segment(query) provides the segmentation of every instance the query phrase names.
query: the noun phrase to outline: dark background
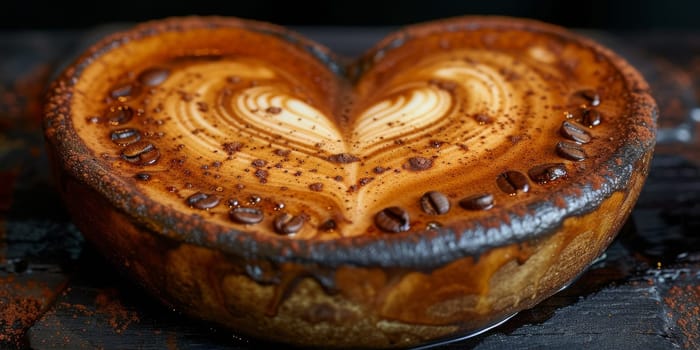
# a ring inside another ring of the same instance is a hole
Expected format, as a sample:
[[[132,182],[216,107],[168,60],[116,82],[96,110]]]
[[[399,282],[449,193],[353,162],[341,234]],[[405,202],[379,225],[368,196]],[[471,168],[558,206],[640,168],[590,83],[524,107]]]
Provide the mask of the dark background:
[[[364,1],[271,1],[267,0],[225,1],[197,0],[182,1],[114,0],[109,1],[99,0],[75,2],[65,1],[5,0],[0,7],[0,30],[35,29],[82,29],[113,22],[132,22],[178,15],[218,15],[235,16],[268,21],[284,25],[334,25],[351,26],[384,25],[397,26],[444,17],[472,14],[495,14],[534,18],[569,27],[619,30],[678,29],[700,29],[700,1],[685,0],[639,1],[571,0],[565,1],[505,0],[484,0],[480,1],[458,0],[452,1],[444,0]]]

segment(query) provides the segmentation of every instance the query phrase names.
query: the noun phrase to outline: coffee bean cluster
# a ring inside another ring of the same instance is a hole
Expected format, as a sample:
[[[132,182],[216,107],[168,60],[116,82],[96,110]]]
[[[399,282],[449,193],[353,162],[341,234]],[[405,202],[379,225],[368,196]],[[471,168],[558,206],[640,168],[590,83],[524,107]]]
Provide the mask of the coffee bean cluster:
[[[588,158],[582,146],[588,143],[594,138],[587,129],[593,128],[601,124],[602,118],[601,113],[596,109],[601,103],[600,95],[595,90],[587,89],[575,92],[570,99],[581,107],[580,115],[576,118],[572,115],[572,120],[563,120],[558,133],[565,139],[556,143],[555,150],[557,155],[564,159],[578,162]],[[496,178],[496,187],[502,192],[510,196],[514,196],[530,191],[530,180],[538,184],[543,185],[566,177],[568,173],[565,163],[547,163],[534,166],[528,170],[527,175],[514,170],[509,170],[502,173]],[[410,230],[410,216],[407,209],[394,206],[379,211],[375,216],[375,224],[380,230],[390,233],[396,233]],[[437,191],[428,191],[418,201],[418,205],[425,214],[433,216],[446,214],[451,208],[450,199],[444,194]],[[494,194],[487,192],[470,194],[458,201],[459,207],[465,210],[488,210],[494,207]],[[431,222],[428,228],[433,229],[440,227],[439,223]]]

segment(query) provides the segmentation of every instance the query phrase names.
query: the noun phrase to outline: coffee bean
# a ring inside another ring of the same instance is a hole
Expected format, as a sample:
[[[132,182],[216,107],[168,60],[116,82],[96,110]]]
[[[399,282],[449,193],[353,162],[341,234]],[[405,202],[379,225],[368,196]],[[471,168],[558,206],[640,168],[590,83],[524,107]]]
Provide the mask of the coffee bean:
[[[600,102],[600,98],[599,94],[594,90],[592,89],[586,89],[578,91],[573,95],[574,99],[581,99],[585,101],[587,105],[592,106],[594,107],[599,105],[601,101]]]
[[[569,160],[576,161],[581,161],[586,159],[586,155],[584,151],[578,143],[567,141],[560,141],[556,146],[556,153],[561,157]]]
[[[337,225],[335,221],[336,220],[330,219],[326,221],[319,226],[319,229],[325,231],[332,231],[336,229]]]
[[[530,187],[526,176],[520,172],[514,171],[506,171],[498,176],[496,181],[499,188],[504,192],[512,196],[516,195],[519,192],[528,192]]]
[[[150,165],[156,163],[160,156],[160,153],[156,147],[152,143],[145,141],[141,141],[134,143],[127,146],[122,150],[121,157],[128,162],[137,165]]]
[[[148,86],[155,86],[159,85],[165,81],[169,77],[170,71],[166,69],[162,68],[149,68],[140,73],[138,77],[138,81],[142,84]]]
[[[124,124],[128,122],[132,119],[134,112],[129,106],[125,105],[120,105],[118,106],[113,106],[109,108],[105,115],[105,119],[112,125],[119,125]]]
[[[560,134],[566,138],[570,140],[575,141],[581,143],[588,143],[591,139],[591,135],[584,129],[579,126],[568,121],[564,121],[560,128]]]
[[[468,210],[487,210],[492,208],[494,204],[494,198],[492,194],[488,193],[481,193],[464,198],[458,202],[461,208]]]
[[[303,216],[298,215],[294,216],[287,213],[281,213],[274,218],[273,224],[275,231],[280,234],[293,234],[298,232],[302,227],[305,221]]]
[[[245,224],[253,224],[260,223],[263,219],[263,214],[261,210],[256,208],[244,207],[234,207],[229,213],[229,217],[235,222]]]
[[[151,175],[148,173],[142,172],[136,173],[134,177],[138,180],[143,181],[148,181],[151,179]]]
[[[128,83],[123,83],[116,86],[111,90],[110,95],[112,98],[116,99],[120,98],[136,96],[140,91],[139,87],[133,83],[127,82]]]
[[[112,131],[110,135],[111,140],[116,144],[122,146],[126,146],[132,144],[141,140],[141,135],[138,130],[129,128],[121,129]]]
[[[582,122],[585,126],[592,127],[598,126],[601,123],[602,119],[601,114],[599,111],[592,109],[584,109],[582,112]]]
[[[528,174],[531,179],[537,183],[541,184],[545,184],[549,182],[554,181],[567,175],[566,166],[562,163],[548,163],[535,166],[528,171]]]
[[[394,206],[386,208],[376,214],[374,220],[377,227],[386,232],[394,233],[408,231],[410,228],[410,221],[408,212],[402,208]]]
[[[193,194],[186,199],[186,203],[191,207],[204,210],[213,208],[217,206],[220,202],[220,198],[216,196],[200,192],[196,192],[198,193]]]
[[[422,209],[426,214],[431,215],[441,215],[447,213],[450,209],[450,203],[448,198],[443,194],[439,192],[435,191],[429,191],[421,197],[419,202]]]

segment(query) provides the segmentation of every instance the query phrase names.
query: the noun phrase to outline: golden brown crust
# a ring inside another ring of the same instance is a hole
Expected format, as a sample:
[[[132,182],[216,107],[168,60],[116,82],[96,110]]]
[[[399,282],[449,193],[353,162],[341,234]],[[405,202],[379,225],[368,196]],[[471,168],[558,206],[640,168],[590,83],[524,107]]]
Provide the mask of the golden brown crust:
[[[194,315],[214,320],[248,334],[301,345],[383,347],[414,345],[483,327],[516,311],[532,306],[570,281],[608,245],[633,206],[647,172],[654,141],[656,106],[642,77],[621,58],[597,44],[558,27],[527,20],[497,17],[463,17],[416,25],[388,36],[347,70],[360,92],[373,90],[405,63],[411,45],[445,47],[445,39],[480,30],[490,33],[522,31],[546,36],[585,48],[614,70],[611,74],[623,81],[622,110],[609,143],[599,142],[600,156],[554,190],[491,209],[487,214],[463,214],[470,219],[451,222],[449,226],[389,235],[363,235],[322,240],[281,237],[223,225],[203,215],[192,215],[150,198],[105,164],[76,133],[72,107],[84,71],[106,54],[143,39],[171,32],[187,33],[226,28],[275,37],[270,53],[250,48],[251,55],[275,55],[284,50],[319,77],[309,96],[316,99],[329,98],[321,109],[334,113],[340,103],[332,99],[347,89],[340,74],[345,71],[328,50],[278,26],[236,19],[188,17],[144,23],[127,32],[112,35],[91,48],[53,84],[46,107],[45,131],[65,199],[80,229],[117,264],[124,267],[156,295]],[[484,35],[481,46],[506,45]]]

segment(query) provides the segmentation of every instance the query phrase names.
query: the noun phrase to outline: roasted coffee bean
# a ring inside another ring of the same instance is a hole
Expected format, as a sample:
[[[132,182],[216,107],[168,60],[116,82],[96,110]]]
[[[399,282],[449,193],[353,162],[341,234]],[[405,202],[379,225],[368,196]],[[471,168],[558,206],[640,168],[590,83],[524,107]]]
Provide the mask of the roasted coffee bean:
[[[143,181],[148,181],[151,179],[151,175],[148,173],[142,172],[136,173],[134,177],[138,180]]]
[[[584,109],[582,112],[582,123],[586,126],[590,127],[594,127],[600,125],[602,120],[601,113],[598,111],[594,109]]]
[[[115,99],[127,97],[131,97],[135,96],[139,94],[140,90],[138,86],[132,83],[128,82],[128,83],[119,84],[112,89],[110,93],[110,96]]]
[[[567,175],[566,166],[562,163],[548,163],[539,165],[538,165],[530,169],[528,172],[529,177],[535,182],[541,184],[545,184],[549,182],[554,181]]]
[[[285,235],[297,233],[303,226],[305,221],[304,217],[300,215],[294,216],[287,213],[281,213],[275,217],[273,224],[275,231],[280,234],[285,234]]]
[[[383,231],[393,233],[408,231],[410,228],[410,220],[408,212],[402,208],[394,206],[386,208],[376,214],[374,220],[377,227]]]
[[[599,95],[595,90],[591,89],[585,89],[583,90],[577,91],[574,95],[575,98],[584,100],[588,106],[592,106],[594,107],[599,105],[601,101],[600,102],[600,97]]]
[[[166,69],[162,68],[149,68],[140,73],[138,77],[138,81],[142,84],[146,86],[156,86],[161,84],[169,77],[170,71]]]
[[[137,165],[150,165],[156,163],[160,156],[160,153],[156,147],[152,143],[145,141],[141,141],[134,143],[127,146],[122,150],[121,157],[128,162]]]
[[[336,229],[337,225],[335,221],[336,220],[330,219],[321,224],[319,227],[320,230],[327,231],[332,231]]]
[[[129,128],[123,128],[125,129],[120,129],[112,131],[110,135],[111,140],[116,144],[122,146],[126,146],[132,144],[141,140],[141,134],[138,130]]]
[[[421,197],[419,202],[422,209],[426,214],[431,215],[441,215],[447,213],[450,209],[450,204],[449,200],[446,195],[436,191],[429,191]]]
[[[560,141],[556,146],[556,153],[561,157],[569,160],[576,161],[581,161],[586,159],[586,155],[584,151],[578,143],[567,141]]]
[[[526,176],[520,172],[514,171],[507,171],[497,176],[497,186],[504,192],[512,196],[516,195],[519,192],[528,192],[530,187],[529,183]]]
[[[586,130],[579,126],[575,124],[568,121],[564,121],[560,128],[560,134],[566,138],[570,140],[575,141],[581,143],[587,143],[591,141],[591,136]]]
[[[198,193],[193,194],[186,199],[186,203],[191,207],[204,210],[213,208],[217,206],[221,199],[217,196],[200,192],[196,192]]]
[[[235,222],[245,224],[256,224],[262,221],[264,216],[261,210],[256,208],[244,207],[234,207],[229,213],[229,217]]]
[[[109,108],[105,115],[105,118],[109,124],[114,125],[119,125],[127,123],[132,119],[134,112],[129,106],[125,105],[120,105],[118,106],[113,106]]]
[[[458,202],[461,208],[468,210],[487,210],[492,208],[494,204],[494,198],[492,194],[488,193],[481,193],[464,198]]]

